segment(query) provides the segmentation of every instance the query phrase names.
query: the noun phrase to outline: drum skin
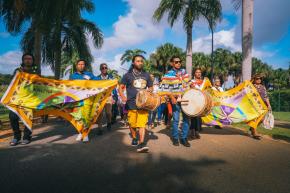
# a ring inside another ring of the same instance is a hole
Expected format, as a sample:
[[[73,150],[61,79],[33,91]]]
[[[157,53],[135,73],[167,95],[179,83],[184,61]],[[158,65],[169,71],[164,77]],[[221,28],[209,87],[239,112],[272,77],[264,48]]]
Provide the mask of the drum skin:
[[[191,89],[187,91],[183,94],[182,101],[187,101],[185,102],[181,102],[181,107],[183,112],[187,115],[191,117],[201,117],[205,116],[210,113],[212,106],[212,101],[209,95],[199,90],[195,89]]]
[[[137,93],[136,100],[136,107],[137,105],[138,109],[142,109],[152,111],[156,110],[157,108],[161,103],[161,97],[157,94],[150,92],[146,90],[141,90]]]

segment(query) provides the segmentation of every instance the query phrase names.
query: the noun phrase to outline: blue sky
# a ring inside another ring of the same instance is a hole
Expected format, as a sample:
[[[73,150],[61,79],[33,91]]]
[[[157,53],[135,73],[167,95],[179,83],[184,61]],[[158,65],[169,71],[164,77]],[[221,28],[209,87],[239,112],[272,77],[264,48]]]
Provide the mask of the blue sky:
[[[120,67],[120,58],[126,49],[140,48],[146,51],[148,55],[153,52],[159,45],[170,42],[184,49],[186,42],[186,36],[182,26],[182,21],[178,21],[171,29],[165,19],[158,24],[152,22],[152,14],[158,5],[159,0],[94,0],[95,6],[95,12],[91,14],[83,13],[84,17],[96,23],[103,32],[105,37],[102,49],[95,49],[89,38],[89,42],[94,59],[93,67],[96,74],[100,63],[105,62],[109,63],[110,67],[116,69],[122,74],[128,66]],[[255,0],[254,17],[254,46],[253,55],[276,68],[288,68],[290,60],[290,14],[289,10],[290,4],[290,0]],[[221,0],[223,8],[223,20],[218,24],[215,35],[215,48],[221,47],[229,49],[232,51],[241,51],[241,18],[240,11],[235,11],[230,0]],[[16,36],[8,34],[2,21],[0,21],[0,73],[12,73],[13,69],[19,65],[21,56],[21,51],[19,45],[22,33]],[[194,24],[193,35],[193,48],[194,52],[210,53],[210,34],[206,22],[201,19]],[[51,74],[51,70],[47,67],[43,69],[43,74]]]

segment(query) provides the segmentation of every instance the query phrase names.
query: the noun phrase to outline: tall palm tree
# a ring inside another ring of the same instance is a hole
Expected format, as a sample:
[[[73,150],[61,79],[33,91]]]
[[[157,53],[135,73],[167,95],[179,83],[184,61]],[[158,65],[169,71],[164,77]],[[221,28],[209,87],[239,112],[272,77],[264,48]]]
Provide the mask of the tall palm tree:
[[[41,68],[40,62],[41,60],[40,50],[41,36],[42,38],[41,29],[41,24],[45,26],[47,15],[46,7],[48,2],[47,0],[42,1],[32,0],[29,1],[25,0],[2,0],[0,3],[0,16],[2,17],[7,29],[7,31],[15,35],[20,33],[25,22],[31,21],[31,25],[29,30],[36,34],[34,40],[33,38],[32,47],[36,48],[33,50],[28,50],[32,53],[34,53],[35,59],[35,63],[38,67],[40,74]],[[28,51],[27,49],[23,51]]]
[[[131,62],[131,61],[135,55],[139,55],[146,54],[146,52],[140,49],[135,49],[131,50],[126,50],[124,54],[121,57],[120,62],[121,60],[121,65],[122,65],[127,62]]]
[[[184,53],[182,49],[173,45],[174,44],[168,43],[166,43],[162,45],[158,47],[157,47],[156,51],[150,55],[150,60],[153,65],[162,72],[164,73],[168,70],[168,66],[170,62],[171,57],[174,56],[179,56],[182,60],[184,57]]]
[[[242,7],[242,52],[243,56],[242,69],[242,79],[243,81],[252,79],[251,78],[252,68],[252,57],[253,27],[253,18],[254,0],[232,0],[236,9],[239,9],[241,5]]]
[[[222,19],[222,7],[220,1],[212,1],[211,4],[207,4],[203,12],[204,12],[203,14],[206,19],[208,23],[211,34],[211,70],[210,74],[211,80],[213,80],[214,74],[214,59],[213,55],[214,49],[214,31],[218,21],[219,23]]]
[[[56,80],[60,78],[62,69],[62,56],[72,57],[74,52],[75,52],[78,57],[87,60],[90,64],[92,58],[87,41],[88,34],[92,37],[95,47],[99,48],[103,42],[103,35],[100,29],[93,23],[87,20],[81,18],[81,11],[85,11],[92,12],[94,9],[94,4],[89,0],[79,0],[73,2],[69,0],[58,1],[54,0],[49,0],[50,4],[46,8],[51,16],[45,20],[47,20],[47,26],[42,28],[42,33],[43,37],[40,42],[41,44],[41,50],[43,63],[50,65],[51,69],[54,71]],[[36,33],[33,32],[33,24],[24,35],[21,43],[24,50],[30,50],[34,48],[33,42],[36,38]]]
[[[205,10],[213,5],[213,1],[219,1],[217,0],[206,0],[202,1],[198,0],[161,0],[161,1],[158,8],[154,11],[153,19],[158,22],[162,19],[166,12],[167,14],[168,12],[168,17],[167,19],[169,23],[172,27],[179,17],[183,17],[183,24],[187,35],[186,56],[186,68],[187,72],[190,76],[191,78],[192,72],[192,35],[193,23],[200,18],[205,16]]]
[[[82,19],[81,12],[86,11],[91,13],[94,9],[94,5],[91,0],[77,0],[73,1],[69,0],[64,0],[60,1],[56,0],[45,0],[41,1],[37,0],[2,0],[0,4],[0,12],[6,24],[8,31],[12,33],[17,33],[21,32],[22,26],[26,21],[31,21],[28,30],[25,32],[21,42],[22,48],[25,51],[34,52],[36,63],[40,66],[41,57],[43,62],[49,64],[55,73],[55,78],[59,80],[61,72],[61,58],[63,52],[72,55],[74,49],[76,50],[79,56],[89,61],[93,60],[87,43],[87,35],[91,34],[94,44],[97,48],[101,46],[103,42],[103,36],[99,28],[92,22]]]

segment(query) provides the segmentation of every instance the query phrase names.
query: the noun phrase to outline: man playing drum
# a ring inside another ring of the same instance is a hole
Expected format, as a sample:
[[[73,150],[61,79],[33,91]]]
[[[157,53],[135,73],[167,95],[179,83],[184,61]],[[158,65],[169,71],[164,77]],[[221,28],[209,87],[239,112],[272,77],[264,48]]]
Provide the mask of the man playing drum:
[[[139,90],[148,88],[148,90],[152,91],[153,83],[151,78],[149,74],[143,70],[144,57],[141,55],[135,55],[132,60],[132,67],[129,72],[124,75],[121,81],[121,84],[119,88],[119,93],[121,98],[123,102],[126,102],[126,106],[128,110],[128,118],[129,126],[131,129],[132,137],[133,137],[132,141],[132,145],[137,145],[138,143],[137,152],[141,153],[150,151],[149,149],[144,141],[145,135],[145,130],[148,119],[148,110],[138,109],[136,105],[136,96]],[[124,96],[124,90],[126,87],[127,97]],[[137,129],[139,134],[139,140],[136,136]]]
[[[172,132],[172,141],[174,146],[178,146],[179,144],[179,134],[178,129],[180,117],[180,113],[182,112],[183,123],[182,126],[182,130],[180,138],[180,143],[186,147],[190,147],[190,143],[188,142],[187,138],[189,127],[189,118],[186,114],[181,111],[181,105],[178,101],[177,99],[182,97],[180,95],[176,95],[173,93],[167,97],[171,98],[170,99],[172,104],[173,117]],[[172,66],[172,70],[168,71],[168,73],[164,76],[174,77],[172,76],[177,77],[181,79],[182,81],[182,77],[187,75],[185,69],[181,69],[181,61],[180,57],[176,56],[173,56],[170,61],[170,62]]]

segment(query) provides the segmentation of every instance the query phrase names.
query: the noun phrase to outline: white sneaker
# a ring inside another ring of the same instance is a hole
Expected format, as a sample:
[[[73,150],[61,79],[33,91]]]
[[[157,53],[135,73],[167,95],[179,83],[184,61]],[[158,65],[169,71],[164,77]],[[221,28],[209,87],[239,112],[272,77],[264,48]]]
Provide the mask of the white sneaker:
[[[82,139],[82,134],[78,134],[77,139],[76,137],[76,141],[81,141]]]
[[[83,138],[83,142],[89,142],[89,137],[87,136]]]

